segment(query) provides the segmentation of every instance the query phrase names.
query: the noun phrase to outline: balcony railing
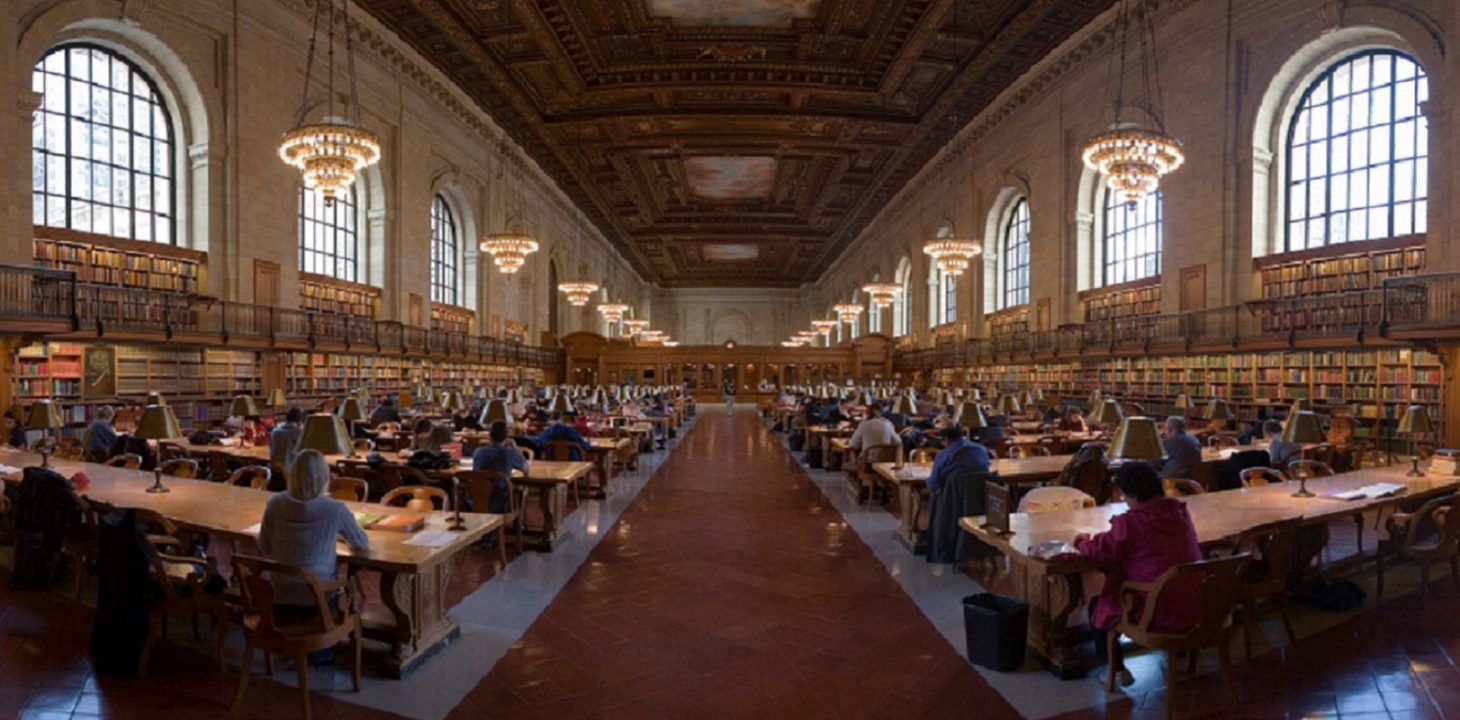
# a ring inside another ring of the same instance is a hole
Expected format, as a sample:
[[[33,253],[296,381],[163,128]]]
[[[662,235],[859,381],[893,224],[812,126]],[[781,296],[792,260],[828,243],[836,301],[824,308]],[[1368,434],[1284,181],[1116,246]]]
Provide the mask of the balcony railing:
[[[180,335],[198,339],[215,338],[220,343],[250,342],[285,348],[335,347],[353,350],[386,350],[543,367],[552,367],[558,362],[555,348],[529,348],[488,338],[402,325],[397,322],[230,302],[144,289],[79,283],[73,272],[23,266],[0,265],[0,332],[11,322],[15,330],[48,332],[55,334],[80,331],[102,337],[125,335],[160,335],[168,340]]]

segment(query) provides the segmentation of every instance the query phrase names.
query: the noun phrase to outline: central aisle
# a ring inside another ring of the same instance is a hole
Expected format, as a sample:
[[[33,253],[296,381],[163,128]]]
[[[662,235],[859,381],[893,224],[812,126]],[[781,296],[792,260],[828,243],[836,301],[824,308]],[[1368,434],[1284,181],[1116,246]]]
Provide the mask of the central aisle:
[[[1017,717],[935,630],[751,410],[741,409],[728,418],[719,405],[703,405],[693,429],[537,621],[454,713],[457,718],[529,714],[544,717],[771,717]]]

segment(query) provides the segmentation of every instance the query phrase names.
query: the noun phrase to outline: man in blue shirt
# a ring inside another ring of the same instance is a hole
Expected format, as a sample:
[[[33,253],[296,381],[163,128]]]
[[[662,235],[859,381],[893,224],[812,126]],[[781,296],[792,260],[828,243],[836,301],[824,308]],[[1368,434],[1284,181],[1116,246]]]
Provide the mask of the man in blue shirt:
[[[530,469],[528,461],[508,438],[507,425],[502,421],[493,421],[489,429],[491,444],[478,448],[474,453],[472,459],[474,471],[490,470],[500,473],[505,477],[510,477],[512,470],[518,470],[526,474]],[[494,488],[488,512],[501,513],[507,510],[507,483],[505,479],[493,482]],[[474,508],[478,513],[483,510]]]
[[[990,470],[990,460],[988,452],[983,446],[969,440],[965,436],[965,429],[960,425],[955,423],[943,428],[940,433],[946,443],[945,447],[935,458],[932,470],[926,482],[928,490],[934,493],[938,492],[945,483],[965,473],[977,471],[986,472]]]
[[[1186,432],[1186,420],[1180,416],[1169,416],[1164,425],[1162,442],[1165,460],[1160,466],[1160,478],[1193,478],[1196,470],[1202,463],[1202,452],[1200,443],[1191,435]]]
[[[291,407],[286,414],[284,422],[278,425],[270,432],[268,443],[270,458],[274,473],[281,477],[285,477],[287,470],[292,467],[302,433],[303,412],[297,407]]]
[[[83,447],[86,460],[93,462],[102,462],[109,458],[112,446],[117,441],[117,435],[112,425],[114,414],[113,408],[108,405],[102,405],[96,409],[94,419],[83,434]]]
[[[564,422],[562,413],[553,413],[550,418],[550,422],[538,439],[545,453],[551,450],[547,442],[555,440],[570,440],[576,444],[569,459],[573,461],[579,461],[589,453],[590,447],[586,440],[569,424]]]

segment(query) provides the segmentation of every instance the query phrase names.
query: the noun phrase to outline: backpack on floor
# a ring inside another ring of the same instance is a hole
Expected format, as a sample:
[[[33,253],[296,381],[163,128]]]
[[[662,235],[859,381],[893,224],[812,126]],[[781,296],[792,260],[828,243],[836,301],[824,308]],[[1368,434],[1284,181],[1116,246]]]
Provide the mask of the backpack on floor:
[[[791,451],[794,452],[801,452],[804,448],[805,442],[805,438],[804,434],[793,434],[789,438],[788,444]]]
[[[824,467],[823,462],[821,447],[814,447],[807,450],[805,454],[805,463],[811,468],[820,469]]]

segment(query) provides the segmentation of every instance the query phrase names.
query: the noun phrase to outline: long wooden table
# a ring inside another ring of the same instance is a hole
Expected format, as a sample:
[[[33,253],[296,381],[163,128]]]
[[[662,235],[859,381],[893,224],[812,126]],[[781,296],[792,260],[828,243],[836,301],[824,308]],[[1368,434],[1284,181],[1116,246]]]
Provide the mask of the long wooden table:
[[[352,566],[381,572],[381,597],[392,616],[392,623],[367,623],[367,636],[387,643],[389,651],[380,661],[380,669],[386,676],[399,678],[413,670],[441,646],[460,635],[460,626],[447,614],[443,598],[458,555],[472,543],[502,525],[501,515],[463,512],[466,528],[445,546],[435,548],[404,544],[413,534],[366,530],[371,544],[367,552],[356,552],[341,544],[338,552],[342,561]],[[220,483],[165,477],[170,492],[157,494],[145,492],[154,482],[153,473],[52,458],[52,466],[65,477],[84,471],[92,483],[81,493],[88,498],[122,508],[153,510],[184,528],[228,540],[257,540],[257,526],[272,493]],[[0,451],[0,463],[20,468],[41,463],[39,455],[8,449]],[[424,530],[445,530],[449,513],[435,512],[427,514]],[[383,506],[365,503],[347,503],[352,509],[380,513]],[[20,472],[5,475],[5,482],[19,484]]]
[[[1028,549],[1048,541],[1072,542],[1078,533],[1095,534],[1109,529],[1111,517],[1127,510],[1123,502],[1074,511],[1011,515],[1010,535],[1000,535],[985,527],[983,516],[962,518],[959,526],[983,542],[996,548],[1009,557],[1021,595],[1030,604],[1028,646],[1053,672],[1063,678],[1079,676],[1083,669],[1078,654],[1080,630],[1068,627],[1070,614],[1085,601],[1081,574],[1098,569],[1088,561],[1054,562],[1031,557]],[[1319,524],[1455,491],[1460,485],[1460,477],[1406,477],[1404,467],[1366,469],[1307,481],[1308,489],[1319,497],[1297,498],[1291,496],[1299,484],[1294,482],[1195,495],[1184,499],[1196,527],[1198,542],[1206,546],[1230,540],[1249,528],[1272,522],[1301,517],[1303,525]],[[1347,501],[1322,496],[1355,489],[1378,482],[1404,484],[1406,491],[1396,496]]]

